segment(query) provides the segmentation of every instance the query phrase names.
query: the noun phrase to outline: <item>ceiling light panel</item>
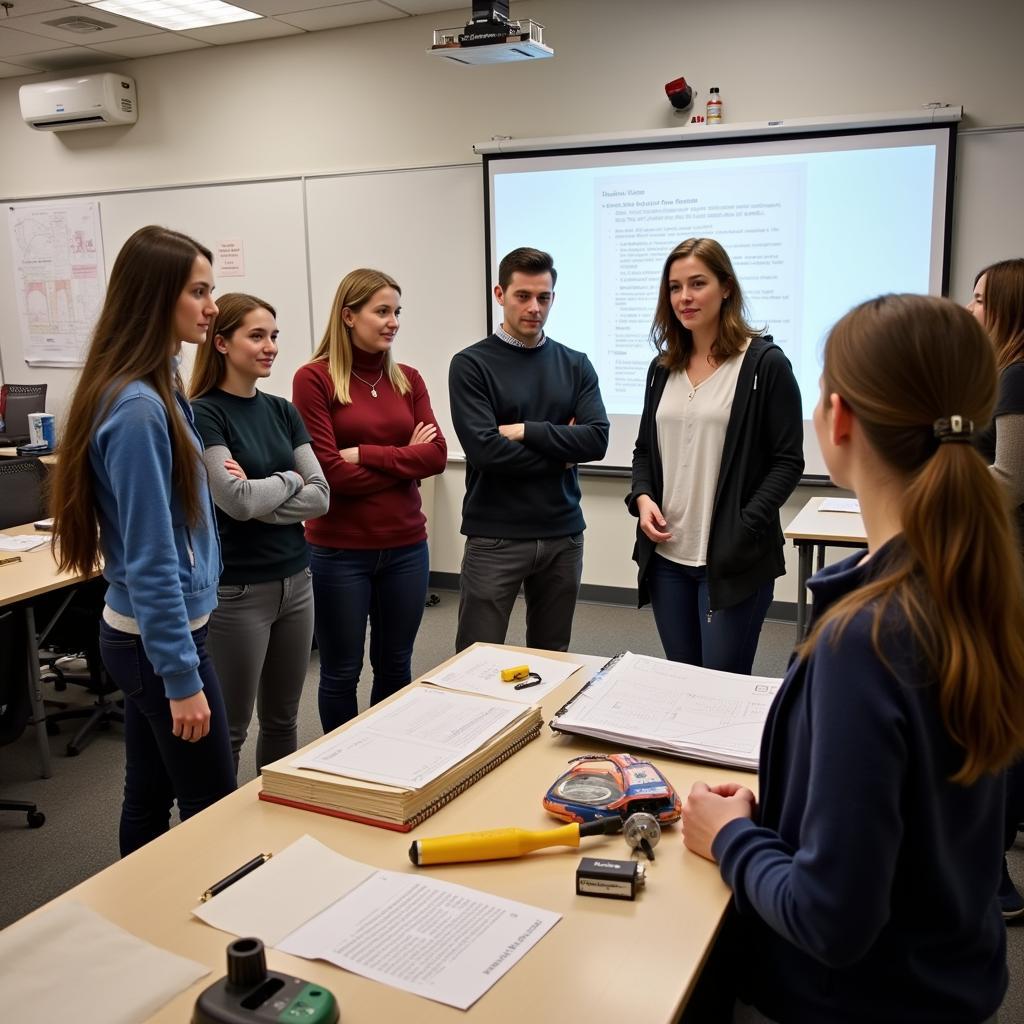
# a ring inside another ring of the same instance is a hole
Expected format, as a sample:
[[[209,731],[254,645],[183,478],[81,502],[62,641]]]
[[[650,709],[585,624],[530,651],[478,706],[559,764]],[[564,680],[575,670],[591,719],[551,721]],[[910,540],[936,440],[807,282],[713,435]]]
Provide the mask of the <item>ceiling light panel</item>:
[[[256,19],[259,15],[220,0],[101,0],[94,2],[87,0],[91,7],[173,31],[181,31]]]

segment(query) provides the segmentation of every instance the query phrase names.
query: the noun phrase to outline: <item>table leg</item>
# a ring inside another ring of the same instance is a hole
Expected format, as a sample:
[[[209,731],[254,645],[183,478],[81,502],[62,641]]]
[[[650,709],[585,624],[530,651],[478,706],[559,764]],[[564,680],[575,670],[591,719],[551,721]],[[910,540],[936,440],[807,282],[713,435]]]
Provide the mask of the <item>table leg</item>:
[[[798,553],[798,580],[797,603],[797,642],[802,641],[806,633],[807,623],[807,582],[810,575],[813,547],[812,543],[795,541]]]
[[[25,604],[24,609],[27,637],[28,679],[31,714],[30,722],[35,726],[39,752],[41,777],[49,779],[52,775],[50,752],[46,726],[46,715],[42,697],[39,661],[39,650],[36,636],[34,611],[31,604]]]

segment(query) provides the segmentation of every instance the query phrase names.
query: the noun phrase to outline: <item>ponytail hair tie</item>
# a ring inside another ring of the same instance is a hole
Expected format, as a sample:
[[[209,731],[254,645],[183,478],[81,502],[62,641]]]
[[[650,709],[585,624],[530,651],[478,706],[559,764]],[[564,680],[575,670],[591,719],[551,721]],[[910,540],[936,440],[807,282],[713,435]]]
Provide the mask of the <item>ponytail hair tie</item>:
[[[940,443],[952,442],[957,443],[972,443],[972,437],[974,429],[973,421],[958,415],[954,415],[948,418],[940,418],[935,420],[933,424],[933,433]]]

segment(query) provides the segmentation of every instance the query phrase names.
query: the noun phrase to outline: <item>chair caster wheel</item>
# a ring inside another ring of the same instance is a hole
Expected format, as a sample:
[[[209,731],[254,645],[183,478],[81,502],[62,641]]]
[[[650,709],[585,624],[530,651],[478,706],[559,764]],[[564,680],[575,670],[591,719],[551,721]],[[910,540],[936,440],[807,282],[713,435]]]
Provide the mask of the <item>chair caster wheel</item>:
[[[80,748],[71,743],[68,743],[66,749],[66,757],[74,757],[78,756],[81,752]]]
[[[33,811],[31,812],[27,812],[27,820],[29,828],[35,829],[41,827],[45,822],[45,815],[41,812]]]

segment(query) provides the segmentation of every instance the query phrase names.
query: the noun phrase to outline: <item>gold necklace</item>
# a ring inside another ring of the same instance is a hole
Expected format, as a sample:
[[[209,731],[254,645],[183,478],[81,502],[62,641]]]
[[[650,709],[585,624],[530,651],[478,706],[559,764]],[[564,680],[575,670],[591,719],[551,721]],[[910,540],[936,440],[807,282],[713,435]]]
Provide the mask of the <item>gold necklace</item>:
[[[361,377],[352,370],[350,372],[352,376],[370,388],[371,398],[378,399],[378,394],[376,390],[376,385],[379,384],[383,376],[383,368],[376,381],[372,384]]]

